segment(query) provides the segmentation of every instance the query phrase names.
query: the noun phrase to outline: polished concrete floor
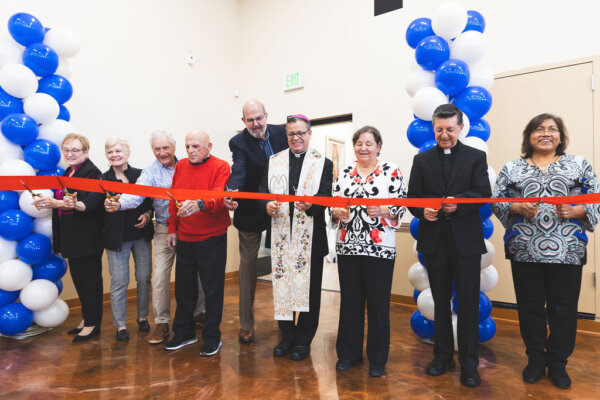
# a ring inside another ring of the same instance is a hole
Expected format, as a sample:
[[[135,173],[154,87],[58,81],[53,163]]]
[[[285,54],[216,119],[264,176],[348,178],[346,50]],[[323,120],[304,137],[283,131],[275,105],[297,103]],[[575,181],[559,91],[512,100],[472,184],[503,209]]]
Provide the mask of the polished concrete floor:
[[[127,343],[116,342],[109,304],[105,305],[105,320],[100,337],[75,345],[65,333],[80,321],[79,309],[74,309],[65,324],[40,336],[19,341],[0,337],[0,399],[120,399],[124,398],[193,399],[337,399],[387,398],[410,399],[466,399],[477,398],[510,400],[523,399],[600,399],[600,335],[584,333],[578,335],[576,348],[567,368],[574,382],[570,390],[556,389],[546,377],[534,385],[524,383],[520,375],[526,359],[517,324],[511,321],[496,320],[498,331],[492,341],[480,347],[480,372],[483,382],[480,388],[471,389],[460,386],[458,370],[436,378],[424,375],[424,369],[432,355],[432,346],[422,342],[412,334],[409,322],[413,309],[403,305],[391,305],[392,343],[386,377],[372,378],[368,376],[368,363],[345,372],[336,372],[334,366],[336,361],[335,346],[338,317],[339,293],[324,290],[320,326],[312,346],[311,357],[299,362],[272,356],[272,349],[279,339],[277,325],[272,319],[271,283],[263,282],[258,283],[256,306],[256,341],[246,346],[238,342],[237,280],[231,280],[226,283],[224,318],[221,326],[224,344],[220,353],[212,358],[199,357],[200,343],[167,353],[160,345],[147,344],[147,334],[136,332],[134,300],[130,300],[128,324],[132,339]]]

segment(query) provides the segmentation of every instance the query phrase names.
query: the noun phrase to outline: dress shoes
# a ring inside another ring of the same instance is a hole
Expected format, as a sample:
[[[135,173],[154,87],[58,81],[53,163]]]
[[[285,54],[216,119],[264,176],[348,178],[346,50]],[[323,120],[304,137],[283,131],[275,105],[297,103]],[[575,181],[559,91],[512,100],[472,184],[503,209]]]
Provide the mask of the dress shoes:
[[[82,342],[87,340],[100,334],[100,326],[96,325],[90,333],[86,335],[82,335],[78,334],[73,338],[72,342],[75,343]]]
[[[523,381],[527,383],[535,383],[539,381],[544,374],[545,370],[544,364],[540,365],[532,364],[534,363],[530,363],[522,370]]]
[[[450,359],[443,361],[437,360],[435,359],[428,364],[425,371],[427,375],[434,376],[439,376],[445,374],[449,370],[455,368],[456,365],[454,359],[450,358]]]
[[[563,389],[568,389],[571,384],[571,380],[564,367],[548,367],[548,376],[552,383],[557,387]]]
[[[282,340],[280,343],[275,346],[273,353],[273,355],[279,357],[284,356],[290,353],[292,348],[292,343],[288,341]]]
[[[116,331],[116,340],[122,342],[128,342],[130,338],[129,335],[129,333],[127,329],[121,329]]]
[[[363,360],[362,359],[354,360],[338,360],[336,364],[336,369],[340,371],[345,371],[350,369],[356,365],[361,364]]]
[[[149,324],[148,320],[137,320],[138,327],[138,331],[143,332],[149,332],[150,328],[150,324]]]
[[[291,357],[289,357],[293,360],[298,361],[305,359],[310,353],[310,345],[295,345],[292,350]]]
[[[246,330],[240,329],[239,334],[239,342],[242,343],[246,344],[250,343],[255,340],[254,330],[252,329],[250,330]]]
[[[460,380],[461,384],[468,387],[476,387],[480,385],[481,384],[481,380],[479,375],[477,371],[475,370],[469,370],[461,369]]]
[[[382,377],[385,373],[385,367],[373,366],[372,364],[369,369],[369,375],[372,377]]]
[[[82,330],[82,328],[81,328],[75,327],[77,328],[74,328],[68,331],[67,334],[71,335],[75,335],[79,334]]]
[[[150,336],[148,340],[150,344],[157,344],[162,342],[167,338],[169,337],[169,327],[167,323],[157,323],[154,331]]]

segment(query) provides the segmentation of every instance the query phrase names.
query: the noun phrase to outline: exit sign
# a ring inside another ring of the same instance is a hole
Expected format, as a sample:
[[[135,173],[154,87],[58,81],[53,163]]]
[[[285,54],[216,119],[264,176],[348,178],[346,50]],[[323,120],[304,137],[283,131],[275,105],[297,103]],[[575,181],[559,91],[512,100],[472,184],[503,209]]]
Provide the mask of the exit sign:
[[[304,87],[304,78],[302,72],[295,72],[289,73],[284,75],[283,84],[283,90],[286,91],[292,90]]]

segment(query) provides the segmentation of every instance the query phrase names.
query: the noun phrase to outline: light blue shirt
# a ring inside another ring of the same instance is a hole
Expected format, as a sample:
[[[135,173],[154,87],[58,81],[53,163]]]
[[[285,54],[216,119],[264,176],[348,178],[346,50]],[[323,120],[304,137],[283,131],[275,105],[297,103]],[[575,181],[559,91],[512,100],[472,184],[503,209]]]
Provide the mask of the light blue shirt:
[[[150,165],[143,169],[135,184],[166,188],[170,188],[172,183],[172,178],[175,172],[174,168],[164,167],[157,159]],[[169,200],[153,198],[153,205],[155,212],[155,218],[158,224],[166,224],[169,217]],[[120,199],[121,210],[133,209],[139,206],[145,199],[146,197],[129,194],[123,194]]]

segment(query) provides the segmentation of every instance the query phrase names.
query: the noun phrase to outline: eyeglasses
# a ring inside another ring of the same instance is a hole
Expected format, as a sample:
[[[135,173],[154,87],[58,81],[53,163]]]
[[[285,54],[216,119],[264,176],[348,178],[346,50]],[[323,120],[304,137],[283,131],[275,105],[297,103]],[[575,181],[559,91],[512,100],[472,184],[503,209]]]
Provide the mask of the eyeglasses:
[[[255,122],[260,123],[265,119],[266,114],[264,114],[262,115],[252,119],[248,118],[244,118],[244,121],[248,124],[253,125]]]
[[[302,138],[309,132],[307,131],[299,131],[297,132],[287,132],[287,136],[290,138],[294,137],[295,136],[299,136],[297,137]]]
[[[551,127],[547,128],[547,129],[541,126],[538,126],[533,132],[537,134],[542,134],[546,132],[550,133],[551,134],[555,134],[561,132],[555,127]]]
[[[61,148],[62,153],[66,155],[67,154],[71,153],[72,155],[77,156],[84,150],[76,148],[71,149],[63,147],[64,148]]]

